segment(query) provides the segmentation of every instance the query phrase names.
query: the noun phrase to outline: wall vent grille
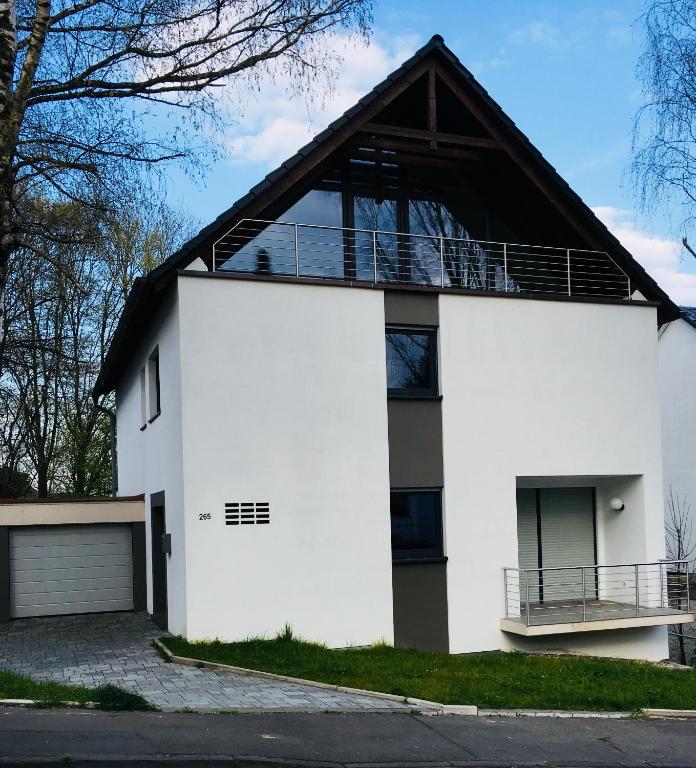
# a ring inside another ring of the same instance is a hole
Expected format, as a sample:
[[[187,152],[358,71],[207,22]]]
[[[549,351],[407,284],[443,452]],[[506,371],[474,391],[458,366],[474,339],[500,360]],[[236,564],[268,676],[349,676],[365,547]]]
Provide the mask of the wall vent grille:
[[[262,525],[270,523],[270,506],[268,502],[227,502],[225,505],[225,525]]]

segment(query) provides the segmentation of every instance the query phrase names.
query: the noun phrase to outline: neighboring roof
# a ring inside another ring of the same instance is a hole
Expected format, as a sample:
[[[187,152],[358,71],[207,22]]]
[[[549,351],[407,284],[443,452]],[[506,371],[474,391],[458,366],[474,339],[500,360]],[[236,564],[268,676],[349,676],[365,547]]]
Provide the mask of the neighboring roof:
[[[427,57],[436,57],[447,62],[495,118],[501,131],[506,131],[508,139],[544,177],[545,182],[552,185],[595,239],[603,245],[597,250],[609,250],[629,276],[633,285],[648,299],[662,303],[659,312],[661,322],[679,317],[679,309],[556,171],[445,44],[441,35],[434,35],[428,43],[310,142],[268,175],[230,208],[221,214],[161,265],[135,281],[94,389],[95,397],[113,390],[129,360],[129,356],[153,316],[163,292],[175,277],[178,270],[186,267],[198,256],[209,260],[212,255],[212,243],[227,231],[239,218],[254,218],[254,205],[259,205],[259,199],[272,193],[274,189],[287,186],[303,169],[323,160],[329,145],[339,138],[343,141],[369,119],[365,112],[383,104],[385,93],[415,72]]]
[[[679,309],[682,320],[683,319],[689,324],[696,329],[696,307],[692,307],[680,306]]]

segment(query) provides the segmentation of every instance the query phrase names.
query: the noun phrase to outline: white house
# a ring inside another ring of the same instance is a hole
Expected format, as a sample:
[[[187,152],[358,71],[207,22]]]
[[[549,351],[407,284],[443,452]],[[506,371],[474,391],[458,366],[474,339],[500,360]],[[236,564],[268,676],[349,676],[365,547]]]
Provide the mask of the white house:
[[[658,371],[658,326],[677,317],[678,309],[581,201],[437,36],[387,79],[157,269],[135,283],[99,379],[97,393],[116,391],[119,495],[146,494],[148,609],[164,627],[193,639],[216,637],[231,640],[277,632],[287,621],[299,635],[337,647],[379,641],[460,652],[500,649],[557,649],[648,659],[667,657],[667,623],[687,621],[686,586],[679,565],[664,562]]]
[[[664,486],[666,498],[672,497],[673,504],[680,509],[684,510],[691,522],[692,543],[696,545],[696,400],[694,396],[696,391],[696,308],[682,306],[680,317],[660,327],[658,348],[660,383],[663,465]]]

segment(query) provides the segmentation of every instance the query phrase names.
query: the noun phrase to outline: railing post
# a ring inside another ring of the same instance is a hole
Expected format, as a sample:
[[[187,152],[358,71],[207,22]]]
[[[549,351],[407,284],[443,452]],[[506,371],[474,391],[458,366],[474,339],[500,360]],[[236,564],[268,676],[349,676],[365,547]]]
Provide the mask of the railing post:
[[[690,610],[690,586],[688,566],[688,561],[685,562],[686,582],[686,612],[688,613]]]
[[[569,296],[571,296],[571,287],[570,264],[570,249],[567,249],[567,291]]]
[[[441,283],[441,287],[444,288],[444,277],[445,273],[444,264],[444,237],[440,235],[440,261]]]
[[[587,621],[586,620],[586,600],[585,567],[581,565],[582,577],[582,598],[583,618],[583,622]]]
[[[504,268],[504,291],[506,292],[508,291],[507,264],[507,243],[503,243]]]
[[[377,234],[374,230],[372,234],[373,236],[373,254],[374,276],[374,283],[376,284],[378,281],[378,275],[377,252]]]
[[[639,564],[635,564],[634,568],[635,570],[635,595],[636,605],[635,614],[637,618],[639,615]]]
[[[299,248],[298,229],[298,225],[296,222],[294,225],[295,255],[296,277],[299,277],[300,272],[299,265]]]
[[[509,618],[508,597],[508,569],[504,566],[504,589],[505,593],[504,597],[505,605],[505,618]]]
[[[665,591],[664,576],[665,572],[664,570],[665,564],[662,562],[659,563],[660,573],[660,608],[669,607],[669,599],[667,599],[667,606],[665,606]],[[668,585],[668,578],[667,583]]]
[[[530,612],[529,591],[529,582],[528,577],[529,571],[525,569],[526,593],[526,625],[529,626],[530,624]]]

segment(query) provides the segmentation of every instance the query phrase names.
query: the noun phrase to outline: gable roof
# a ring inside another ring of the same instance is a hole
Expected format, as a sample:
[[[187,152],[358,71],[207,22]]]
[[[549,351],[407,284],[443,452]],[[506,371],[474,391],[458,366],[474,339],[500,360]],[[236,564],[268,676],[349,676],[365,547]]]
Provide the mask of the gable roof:
[[[445,44],[441,35],[434,35],[428,43],[293,156],[284,162],[158,267],[135,281],[95,386],[95,397],[113,390],[128,361],[130,353],[152,318],[164,290],[170,285],[178,270],[185,268],[198,257],[210,264],[213,243],[241,218],[255,218],[274,200],[287,191],[352,136],[386,105],[420,77],[434,64],[449,87],[475,110],[488,131],[500,142],[501,146],[524,171],[531,181],[540,187],[550,201],[596,249],[608,251],[630,277],[632,286],[637,289],[649,300],[659,302],[658,316],[661,323],[679,316],[679,309],[533,145]]]

